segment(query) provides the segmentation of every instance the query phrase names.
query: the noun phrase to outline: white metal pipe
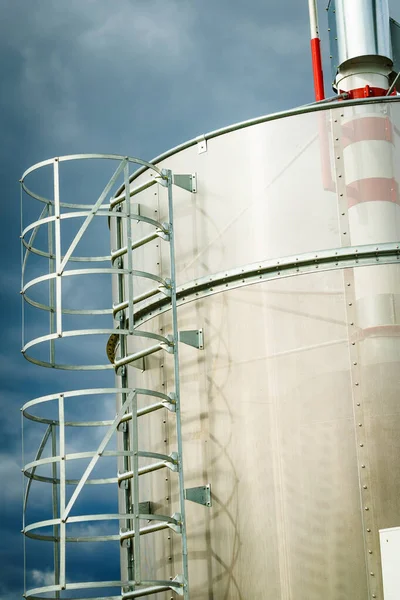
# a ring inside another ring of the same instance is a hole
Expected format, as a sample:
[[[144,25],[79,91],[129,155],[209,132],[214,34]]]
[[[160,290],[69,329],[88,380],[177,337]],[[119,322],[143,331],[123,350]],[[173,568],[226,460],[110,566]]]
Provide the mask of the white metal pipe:
[[[310,0],[308,1],[309,7],[310,29],[311,39],[313,39],[319,37],[318,19],[317,6],[317,1],[315,0]]]
[[[339,67],[336,82],[337,89],[345,92],[363,89],[369,87],[375,90],[371,95],[383,95],[389,87],[389,77],[393,66],[390,32],[388,0],[337,0],[335,5],[338,46],[338,59]],[[370,94],[367,89],[366,94]]]
[[[348,61],[365,57],[380,57],[392,63],[392,53],[390,35],[389,13],[388,0],[336,0],[336,17],[339,59],[339,67]]]

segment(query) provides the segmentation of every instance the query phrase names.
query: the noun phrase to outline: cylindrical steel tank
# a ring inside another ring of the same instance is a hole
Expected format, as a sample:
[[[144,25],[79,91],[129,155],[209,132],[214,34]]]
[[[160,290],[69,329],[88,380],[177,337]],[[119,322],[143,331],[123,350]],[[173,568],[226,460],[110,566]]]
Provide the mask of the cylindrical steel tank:
[[[180,378],[185,488],[211,484],[212,507],[186,502],[190,593],[191,600],[265,600],[359,600],[383,598],[378,530],[400,525],[400,407],[398,395],[400,380],[400,277],[399,264],[400,214],[398,184],[400,176],[400,104],[395,98],[342,103],[331,107],[313,107],[243,123],[189,142],[156,160],[157,167],[178,174],[196,174],[196,193],[174,186],[174,228],[179,329],[204,331],[204,350],[180,343]],[[180,542],[171,530],[160,532],[157,544],[147,541],[146,569],[164,580],[181,572]],[[164,353],[147,357],[144,370],[128,366],[127,377],[130,388],[172,390],[172,368]],[[169,334],[168,298],[161,294],[135,305],[135,327],[155,333]],[[144,483],[142,501],[150,501],[162,514],[174,514],[178,499],[173,477],[160,470]],[[139,433],[148,450],[168,454],[176,445],[170,414],[155,413]],[[168,221],[166,190],[160,185],[141,190],[131,199],[136,211],[160,222]],[[133,252],[133,268],[166,276],[167,248],[161,237]],[[138,189],[150,176],[144,169],[131,182]],[[139,222],[134,235],[139,239],[149,233],[147,223]],[[140,340],[133,336],[127,339],[130,353],[140,350]],[[135,293],[146,291],[134,276]]]

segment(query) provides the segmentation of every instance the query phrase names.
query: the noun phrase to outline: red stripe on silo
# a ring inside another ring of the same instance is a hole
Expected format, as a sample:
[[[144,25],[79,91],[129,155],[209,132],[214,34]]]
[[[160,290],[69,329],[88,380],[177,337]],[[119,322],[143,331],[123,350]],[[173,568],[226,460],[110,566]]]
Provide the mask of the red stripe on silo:
[[[365,117],[363,118],[357,119],[343,125],[342,130],[343,139],[342,140],[344,148],[354,143],[362,141],[369,141],[373,140],[378,141],[385,141],[393,143],[393,128],[389,118],[375,117]]]
[[[400,204],[399,189],[397,182],[394,178],[367,178],[352,183],[346,186],[347,195],[349,208],[360,203],[382,201]]]

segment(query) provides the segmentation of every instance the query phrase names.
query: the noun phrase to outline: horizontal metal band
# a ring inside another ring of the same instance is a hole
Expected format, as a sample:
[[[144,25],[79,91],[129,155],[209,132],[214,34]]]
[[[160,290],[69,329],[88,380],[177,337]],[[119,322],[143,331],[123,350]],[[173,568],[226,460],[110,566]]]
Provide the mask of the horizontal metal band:
[[[177,288],[177,305],[180,306],[196,300],[225,291],[266,281],[316,272],[348,268],[386,264],[397,264],[400,260],[400,244],[394,242],[376,245],[369,245],[323,250],[276,259],[266,260],[206,276],[187,283]],[[155,316],[169,310],[171,306],[169,298],[161,295],[134,313],[135,324],[140,325]]]

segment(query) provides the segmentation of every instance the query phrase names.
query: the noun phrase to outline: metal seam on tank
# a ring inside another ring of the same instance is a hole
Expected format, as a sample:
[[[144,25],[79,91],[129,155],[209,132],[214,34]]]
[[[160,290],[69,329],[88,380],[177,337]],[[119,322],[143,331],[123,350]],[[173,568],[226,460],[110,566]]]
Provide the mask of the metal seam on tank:
[[[166,572],[166,578],[173,579],[173,573],[172,569],[174,564],[174,536],[169,529],[167,532],[167,543],[168,551],[166,554],[168,558],[165,565],[166,570],[169,571],[169,576]],[[163,437],[166,445],[165,450],[166,455],[170,453],[169,434],[169,429],[170,425],[168,422],[170,412],[164,409],[161,413]],[[172,514],[172,500],[172,482],[167,469],[164,477],[165,491],[165,499],[168,504],[167,514]],[[160,365],[159,363],[161,387],[163,388],[164,393],[168,394],[168,382],[166,374],[166,362],[164,352],[160,356]],[[163,270],[162,241],[158,240],[156,245],[158,258],[158,262],[155,266],[155,271],[159,271],[160,276],[162,276]],[[156,190],[153,194],[157,197],[157,210],[154,211],[156,220],[161,215],[160,198],[160,186],[156,185]],[[161,317],[160,326],[160,332],[162,336],[165,328],[165,325]]]
[[[365,435],[365,419],[362,395],[364,390],[360,389],[359,356],[359,342],[353,336],[356,326],[357,312],[355,298],[354,275],[354,269],[343,269],[343,273],[346,319],[348,328],[351,392],[353,404],[353,422],[356,451],[360,501],[360,509],[363,531],[363,537],[366,572],[366,580],[369,596],[374,599],[378,598],[379,578],[380,570],[377,557],[377,547],[376,530],[371,492],[368,453]],[[335,155],[336,188],[339,212],[339,227],[342,246],[346,246],[350,237],[348,210],[348,203],[345,173],[345,166],[342,142],[342,120],[344,116],[344,110],[340,115],[340,119],[333,119],[332,131],[334,139],[333,144]]]
[[[366,266],[397,263],[400,258],[400,244],[395,242],[376,245],[371,244],[366,246],[339,248],[328,250],[321,250],[316,254],[310,252],[292,257],[285,257],[279,261],[260,261],[257,268],[255,264],[247,265],[226,272],[227,278],[223,277],[221,273],[216,273],[209,277],[207,282],[200,280],[189,282],[177,289],[177,298],[178,306],[215,294],[245,286],[272,280],[283,277],[295,276],[312,273],[319,269],[323,271],[341,269],[366,265]],[[149,304],[137,310],[135,314],[135,324],[140,325],[152,318],[170,309],[169,299],[165,297],[159,297]],[[229,280],[228,287],[225,281]]]

